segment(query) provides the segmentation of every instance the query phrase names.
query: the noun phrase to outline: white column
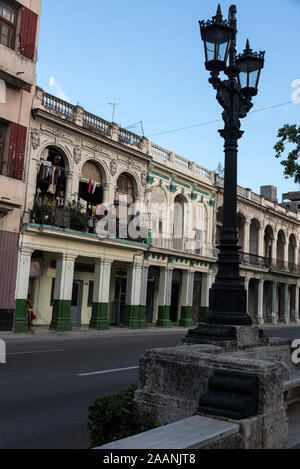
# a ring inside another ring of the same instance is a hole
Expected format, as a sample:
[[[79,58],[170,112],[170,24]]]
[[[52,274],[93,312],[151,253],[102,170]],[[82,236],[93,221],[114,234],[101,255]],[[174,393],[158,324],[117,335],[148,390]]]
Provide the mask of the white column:
[[[249,253],[250,251],[250,221],[246,221],[244,224],[244,231],[242,251],[245,253]]]
[[[300,280],[298,279],[296,284],[295,301],[295,319],[297,323],[300,323],[299,306],[299,296]]]
[[[191,327],[195,324],[192,319],[193,294],[194,290],[194,271],[183,270],[182,283],[181,306],[181,315],[179,325],[183,327]]]
[[[277,296],[278,286],[277,282],[273,282],[272,285],[272,322],[273,324],[277,324],[278,322],[278,316],[277,303],[278,305]]]
[[[289,322],[289,288],[288,284],[284,284],[284,322],[285,324],[289,324],[290,320]]]
[[[250,280],[247,276],[245,279],[245,287],[247,294],[247,302],[246,311],[248,315],[249,313],[249,284]]]
[[[263,325],[264,323],[264,310],[263,312],[264,304],[263,300],[264,296],[264,280],[262,279],[259,280],[258,291],[258,320],[260,325]]]
[[[114,260],[106,259],[99,259],[96,261],[95,268],[94,284],[93,301],[92,316],[91,318],[90,327],[99,330],[105,330],[109,329],[109,319],[108,321],[109,305],[110,282],[111,276],[111,267]]]
[[[210,271],[210,272],[206,274],[204,272],[202,275],[202,279],[201,300],[201,313],[200,311],[201,318],[205,318],[203,317],[208,313],[209,307],[209,300],[210,290],[213,284],[214,280],[213,272]]]
[[[14,328],[14,332],[17,333],[28,332],[27,315],[27,301],[30,275],[31,257],[33,250],[25,247],[21,247],[19,251],[18,258],[18,267],[16,284],[15,299],[15,309]]]
[[[258,256],[263,257],[264,257],[264,244],[265,246],[264,239],[264,231],[263,227],[260,227],[258,233]]]
[[[167,266],[169,267],[161,267],[160,272],[159,288],[158,301],[158,315],[157,326],[160,327],[166,327],[164,328],[172,327],[172,324],[170,318],[171,295],[172,291],[172,287],[173,267]]]
[[[141,290],[140,309],[140,328],[147,328],[146,315],[147,295],[148,284],[148,280],[149,264],[145,263],[142,268]]]
[[[51,329],[55,329],[61,331],[68,331],[72,329],[70,314],[72,294],[73,289],[74,267],[75,261],[77,256],[74,254],[64,253],[61,258],[57,260],[55,285],[54,290],[54,300],[52,320],[50,327]]]
[[[140,329],[140,306],[142,283],[142,262],[135,262],[134,264],[128,267],[127,274],[126,299],[126,307],[125,312],[124,325],[132,329]]]

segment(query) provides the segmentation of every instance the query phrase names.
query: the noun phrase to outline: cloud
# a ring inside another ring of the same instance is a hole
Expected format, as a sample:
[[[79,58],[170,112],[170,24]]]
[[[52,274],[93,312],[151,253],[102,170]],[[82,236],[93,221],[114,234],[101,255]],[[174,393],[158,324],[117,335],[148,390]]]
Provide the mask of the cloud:
[[[49,80],[49,84],[51,88],[53,93],[59,98],[66,101],[70,101],[70,100],[62,88],[61,85],[58,84],[54,76],[51,76]]]

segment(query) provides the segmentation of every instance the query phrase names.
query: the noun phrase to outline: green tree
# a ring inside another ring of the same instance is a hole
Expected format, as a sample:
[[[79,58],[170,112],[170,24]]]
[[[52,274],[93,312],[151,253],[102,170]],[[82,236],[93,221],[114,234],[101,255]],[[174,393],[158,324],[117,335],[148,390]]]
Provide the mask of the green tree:
[[[220,177],[224,177],[224,168],[221,163],[219,163],[216,170],[215,171]]]
[[[286,125],[280,129],[277,136],[279,139],[274,148],[276,152],[276,158],[280,158],[284,157],[284,154],[287,149],[287,146],[291,146],[293,149],[288,153],[287,158],[281,161],[281,165],[285,167],[284,174],[286,179],[290,178],[294,178],[295,183],[300,183],[300,163],[298,162],[300,155],[300,126],[295,125]]]

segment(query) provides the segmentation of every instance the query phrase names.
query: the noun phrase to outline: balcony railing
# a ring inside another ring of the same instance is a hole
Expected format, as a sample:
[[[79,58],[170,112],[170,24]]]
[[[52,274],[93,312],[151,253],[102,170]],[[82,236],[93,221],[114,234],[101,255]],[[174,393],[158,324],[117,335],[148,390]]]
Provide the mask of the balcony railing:
[[[241,252],[240,255],[241,264],[254,266],[266,269],[273,271],[287,272],[296,274],[300,273],[300,266],[294,263],[285,261],[280,259],[271,259],[266,257],[262,257],[254,254],[249,253],[245,253]]]
[[[141,148],[143,142],[143,138],[127,130],[120,128],[119,129],[118,137],[120,143],[124,143],[129,145],[134,146]]]
[[[109,135],[110,133],[110,123],[94,115],[87,112],[84,112],[83,119],[83,126],[95,132],[104,134]]]
[[[69,120],[73,120],[74,118],[74,106],[64,101],[49,94],[44,92],[43,95],[43,101],[42,103],[45,108],[56,114],[64,117]]]

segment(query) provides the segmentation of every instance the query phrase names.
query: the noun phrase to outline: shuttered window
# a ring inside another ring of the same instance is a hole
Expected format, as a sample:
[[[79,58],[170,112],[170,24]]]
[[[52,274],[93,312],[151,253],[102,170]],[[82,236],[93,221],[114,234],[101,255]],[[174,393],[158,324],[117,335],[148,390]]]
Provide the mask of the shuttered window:
[[[22,7],[21,12],[20,38],[20,54],[32,60],[36,59],[35,58],[35,52],[37,31],[38,19],[38,15],[33,12],[25,7]]]
[[[12,122],[10,132],[10,141],[8,159],[8,172],[7,176],[11,178],[16,179],[21,181],[23,178],[24,160],[26,144],[27,128]]]

